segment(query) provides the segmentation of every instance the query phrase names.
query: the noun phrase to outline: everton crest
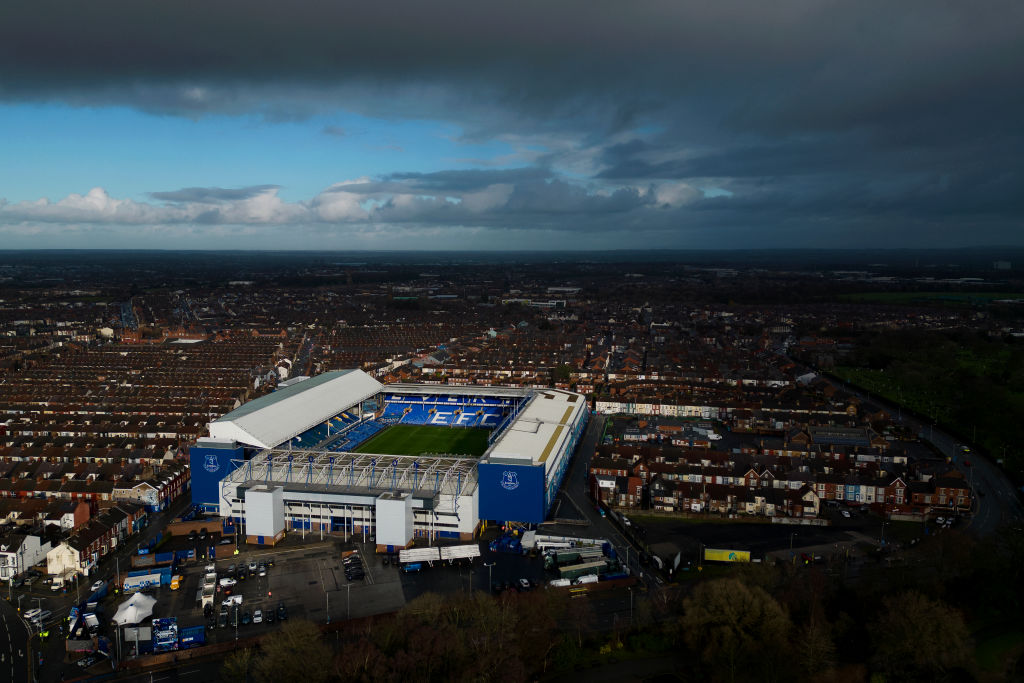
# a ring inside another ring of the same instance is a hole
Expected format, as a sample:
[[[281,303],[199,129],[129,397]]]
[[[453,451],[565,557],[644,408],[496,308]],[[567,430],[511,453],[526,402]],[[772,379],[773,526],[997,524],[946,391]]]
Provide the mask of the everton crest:
[[[517,474],[512,471],[504,471],[502,474],[501,485],[505,490],[511,491],[517,489],[519,485]]]
[[[221,468],[216,455],[210,454],[205,456],[205,460],[203,466],[205,470],[211,473],[216,473]]]

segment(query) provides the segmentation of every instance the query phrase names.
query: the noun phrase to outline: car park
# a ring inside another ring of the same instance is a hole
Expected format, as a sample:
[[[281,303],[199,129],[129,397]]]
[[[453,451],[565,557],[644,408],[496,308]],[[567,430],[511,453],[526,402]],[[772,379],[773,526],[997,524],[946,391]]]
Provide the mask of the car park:
[[[254,624],[259,624],[263,622],[263,614],[261,610],[258,609],[253,613],[252,620]]]

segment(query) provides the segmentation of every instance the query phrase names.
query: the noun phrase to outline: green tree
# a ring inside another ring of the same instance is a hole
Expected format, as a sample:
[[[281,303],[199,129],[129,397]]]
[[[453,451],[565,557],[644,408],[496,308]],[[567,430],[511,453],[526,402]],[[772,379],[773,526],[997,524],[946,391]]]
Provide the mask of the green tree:
[[[245,649],[237,650],[228,655],[222,664],[220,673],[223,680],[229,683],[246,683],[253,666],[254,659],[252,650],[246,647]]]
[[[815,615],[801,631],[795,646],[798,661],[801,671],[806,675],[813,678],[818,676],[832,668],[835,664],[836,649],[827,623]]]
[[[969,633],[961,613],[939,600],[935,600],[915,591],[908,591],[885,601],[883,610],[872,626],[872,631],[875,648],[874,665],[895,680],[938,678],[969,661],[972,650]]]
[[[750,587],[731,577],[700,584],[691,596],[684,601],[685,611],[681,621],[683,636],[690,647],[701,654],[702,660],[712,677],[735,681],[741,673],[743,678],[755,677],[763,681],[778,677],[778,665],[791,628],[791,623],[785,611],[769,594],[759,587]]]
[[[302,683],[321,683],[330,677],[333,667],[333,659],[330,649],[324,644],[320,630],[315,624],[302,620],[294,620],[287,623],[274,637],[262,639],[262,655],[257,660],[255,669],[259,680],[269,683],[280,683],[284,681],[302,681]]]

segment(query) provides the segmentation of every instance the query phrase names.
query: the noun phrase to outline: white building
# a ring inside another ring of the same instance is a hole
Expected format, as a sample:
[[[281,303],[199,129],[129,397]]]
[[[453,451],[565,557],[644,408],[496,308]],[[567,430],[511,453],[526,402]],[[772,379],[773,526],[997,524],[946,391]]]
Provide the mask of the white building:
[[[0,580],[9,580],[44,560],[50,548],[49,541],[43,542],[38,535],[11,533],[0,538]]]

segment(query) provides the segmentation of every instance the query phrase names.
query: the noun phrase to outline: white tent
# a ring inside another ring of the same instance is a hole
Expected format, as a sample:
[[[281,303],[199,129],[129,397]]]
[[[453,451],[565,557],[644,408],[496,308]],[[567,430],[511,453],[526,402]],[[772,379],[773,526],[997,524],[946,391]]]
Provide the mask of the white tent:
[[[121,626],[128,624],[137,624],[144,619],[152,615],[153,607],[156,603],[156,599],[141,593],[136,593],[128,600],[119,606],[112,620],[116,625]]]

